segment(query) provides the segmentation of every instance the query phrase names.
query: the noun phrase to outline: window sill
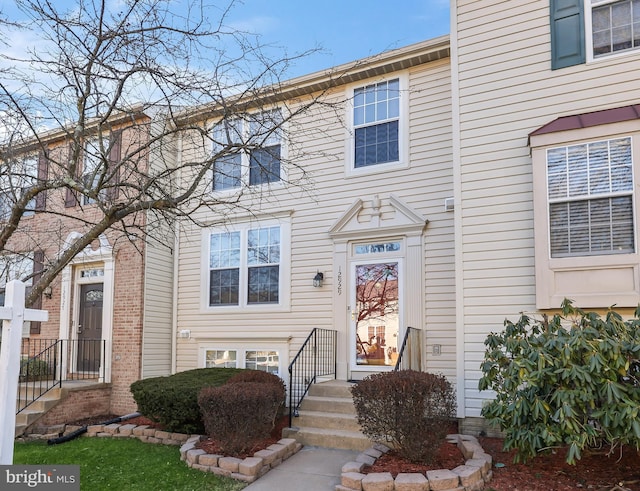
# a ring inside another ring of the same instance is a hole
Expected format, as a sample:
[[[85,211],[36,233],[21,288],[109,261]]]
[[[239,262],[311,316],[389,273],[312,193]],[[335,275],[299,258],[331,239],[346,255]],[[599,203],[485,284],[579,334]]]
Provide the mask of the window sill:
[[[407,169],[410,167],[409,162],[398,161],[396,162],[392,162],[377,164],[356,168],[353,167],[353,163],[350,163],[348,168],[345,171],[345,178],[351,178],[372,175]]]

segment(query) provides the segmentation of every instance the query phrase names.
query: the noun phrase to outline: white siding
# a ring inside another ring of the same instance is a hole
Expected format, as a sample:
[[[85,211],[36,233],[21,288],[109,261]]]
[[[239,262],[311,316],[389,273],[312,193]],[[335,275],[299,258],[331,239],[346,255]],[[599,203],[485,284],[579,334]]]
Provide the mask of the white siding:
[[[458,257],[462,283],[458,319],[463,319],[463,339],[460,363],[465,382],[464,388],[466,416],[479,416],[482,402],[488,395],[477,391],[480,361],[484,352],[483,339],[489,332],[501,330],[505,317],[516,319],[521,311],[535,311],[535,289],[531,160],[528,145],[528,133],[558,117],[620,106],[638,102],[640,82],[636,74],[640,68],[640,53],[636,52],[588,64],[550,71],[549,1],[460,0],[452,3],[458,9],[453,15],[458,48],[460,167],[460,223],[462,240]]]
[[[426,332],[427,365],[429,370],[455,375],[455,336],[453,214],[444,210],[444,199],[453,196],[450,71],[448,59],[415,67],[408,71],[409,93],[409,167],[376,174],[345,176],[345,139],[349,134],[340,119],[345,117],[344,100],[347,93],[345,88],[336,89],[328,98],[336,107],[318,106],[292,129],[292,138],[299,153],[294,162],[308,174],[308,179],[301,182],[305,187],[291,186],[276,188],[269,197],[247,197],[245,202],[256,213],[267,214],[278,211],[291,211],[291,277],[290,308],[286,311],[256,311],[245,309],[232,313],[207,310],[201,304],[201,291],[208,286],[201,284],[201,231],[190,227],[181,233],[178,286],[178,328],[191,330],[191,339],[178,339],[177,366],[178,371],[201,366],[198,351],[209,342],[226,338],[251,339],[266,343],[290,339],[289,360],[293,357],[313,327],[334,329],[334,310],[337,299],[337,271],[333,269],[334,245],[328,231],[357,198],[368,201],[377,193],[383,200],[392,194],[429,220],[423,237],[425,272],[417,276],[424,279],[424,286],[416,285],[425,292],[421,318]],[[312,279],[318,270],[323,272],[325,281],[323,288],[312,288]],[[430,355],[433,343],[442,345],[442,355],[435,357]],[[300,169],[290,168],[289,177],[295,181],[301,177]],[[216,217],[203,215],[196,217],[211,222]],[[347,333],[341,332],[340,342],[345,343]],[[380,79],[373,79],[357,85],[364,85]],[[349,272],[342,270],[343,282]]]

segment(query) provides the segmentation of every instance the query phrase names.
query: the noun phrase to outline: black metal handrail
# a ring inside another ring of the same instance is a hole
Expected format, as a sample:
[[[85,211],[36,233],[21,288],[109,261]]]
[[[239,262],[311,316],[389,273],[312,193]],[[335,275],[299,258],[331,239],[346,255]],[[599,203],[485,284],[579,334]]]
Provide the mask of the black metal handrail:
[[[314,328],[305,341],[288,368],[289,376],[289,427],[291,427],[293,416],[298,416],[299,408],[311,385],[316,382],[318,377],[332,375],[336,379],[337,357],[337,331],[318,328]]]
[[[24,338],[22,342],[20,374],[16,413],[20,413],[51,390],[57,387],[62,387],[63,381],[76,380],[87,380],[100,378],[105,358],[106,344],[104,340],[81,339],[71,340],[66,340],[31,338]]]
[[[420,370],[421,368],[421,337],[422,331],[419,329],[411,327],[407,327],[394,369],[394,371],[398,371],[403,365],[403,359],[405,362],[405,368]],[[408,363],[406,362],[408,358]]]
[[[21,360],[16,413],[20,413],[50,390],[62,384],[59,363],[62,351],[62,340],[34,339],[25,338],[22,344]]]

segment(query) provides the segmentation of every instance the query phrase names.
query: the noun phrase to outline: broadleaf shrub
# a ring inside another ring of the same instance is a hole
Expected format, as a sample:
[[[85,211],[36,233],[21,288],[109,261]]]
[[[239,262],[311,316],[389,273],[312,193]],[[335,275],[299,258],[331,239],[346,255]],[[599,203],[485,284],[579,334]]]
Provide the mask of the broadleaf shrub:
[[[207,435],[216,440],[222,453],[235,455],[247,452],[258,442],[269,437],[274,425],[275,417],[278,412],[283,400],[283,394],[279,387],[272,383],[250,382],[229,383],[219,387],[206,387],[201,390],[198,397],[198,401],[203,417]]]
[[[583,451],[590,447],[606,445],[612,450],[619,445],[631,444],[640,449],[640,309],[636,310],[634,319],[624,321],[620,314],[610,309],[604,318],[594,312],[586,312],[573,306],[571,301],[564,300],[560,314],[536,321],[523,314],[515,324],[506,319],[503,330],[500,334],[491,333],[485,341],[486,349],[481,368],[483,375],[479,382],[479,390],[494,390],[495,398],[483,407],[481,414],[505,433],[505,449],[517,449],[515,461],[525,461],[547,447],[568,446],[566,461],[573,464],[580,459]]]
[[[370,375],[355,385],[351,389],[359,423],[364,434],[372,440],[391,445],[401,456],[414,462],[431,462],[448,431],[450,424],[455,416],[456,402],[452,386],[444,376],[411,370],[401,370]]]
[[[243,371],[242,369],[228,368],[205,368],[180,372],[170,376],[142,379],[131,384],[131,390],[139,412],[153,421],[160,423],[169,431],[190,434],[203,434],[205,430],[203,419],[198,403],[198,394],[203,387],[223,385],[233,376]]]

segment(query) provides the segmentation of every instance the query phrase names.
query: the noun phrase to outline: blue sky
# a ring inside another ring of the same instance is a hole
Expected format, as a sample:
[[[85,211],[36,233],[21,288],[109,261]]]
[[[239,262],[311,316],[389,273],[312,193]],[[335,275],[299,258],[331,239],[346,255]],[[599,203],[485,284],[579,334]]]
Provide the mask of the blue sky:
[[[287,78],[302,75],[424,40],[433,38],[449,32],[449,0],[322,0],[317,2],[312,0],[236,0],[236,4],[232,10],[228,19],[232,26],[260,35],[260,42],[285,48],[290,55],[316,48],[322,49],[299,61],[292,68]],[[0,0],[0,11],[11,20],[19,20],[21,16],[15,6],[14,0]],[[78,0],[53,0],[55,6],[73,6]],[[205,3],[222,6],[227,4],[229,0],[206,0]],[[282,57],[281,52],[274,50],[271,55],[276,59]],[[108,0],[114,6],[124,0]],[[18,42],[14,49],[27,43]],[[182,0],[171,0],[178,6]],[[217,17],[219,12],[212,10]]]
[[[230,20],[245,29],[260,35],[262,42],[282,46],[290,53],[321,47],[323,51],[315,53],[298,62],[291,72],[291,76],[301,75],[358,59],[384,51],[449,33],[449,0],[324,0],[317,2],[306,0],[244,0],[243,4],[238,4],[231,13]]]

